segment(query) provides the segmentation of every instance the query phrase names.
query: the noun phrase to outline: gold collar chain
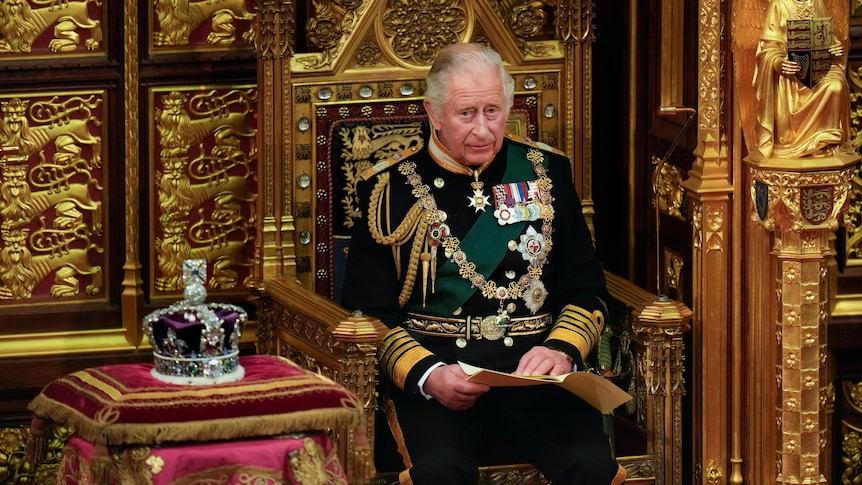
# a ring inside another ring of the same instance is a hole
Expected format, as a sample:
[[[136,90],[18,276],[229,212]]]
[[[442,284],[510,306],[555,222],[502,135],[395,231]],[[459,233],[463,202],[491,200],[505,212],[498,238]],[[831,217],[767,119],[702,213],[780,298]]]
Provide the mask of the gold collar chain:
[[[546,290],[540,280],[544,265],[547,261],[547,255],[552,246],[552,230],[553,210],[545,210],[540,212],[542,220],[541,243],[545,246],[538,252],[543,255],[530,262],[524,275],[512,281],[506,286],[501,286],[476,271],[476,264],[468,259],[466,253],[460,248],[460,240],[449,233],[448,226],[437,234],[444,234],[442,238],[426,237],[431,240],[432,252],[427,259],[436,259],[436,246],[439,244],[443,246],[445,256],[457,264],[461,278],[469,281],[473,287],[479,287],[484,298],[500,300],[500,324],[505,324],[508,320],[508,313],[514,310],[514,302],[504,307],[505,300],[523,297],[526,290],[531,289],[537,295],[530,295],[531,301],[538,301],[538,305],[531,305],[529,299],[525,298],[527,305],[533,313],[537,311],[546,294]],[[405,176],[412,187],[414,196],[420,199],[422,207],[428,211],[429,227],[445,226],[446,214],[438,209],[436,201],[428,185],[423,183],[420,176],[416,172],[416,165],[413,161],[399,164],[398,171]],[[544,157],[540,150],[530,149],[527,156],[538,178],[537,185],[541,202],[550,208],[552,200],[550,194],[552,183],[543,166]],[[538,240],[540,235],[534,230],[528,230],[526,237]]]

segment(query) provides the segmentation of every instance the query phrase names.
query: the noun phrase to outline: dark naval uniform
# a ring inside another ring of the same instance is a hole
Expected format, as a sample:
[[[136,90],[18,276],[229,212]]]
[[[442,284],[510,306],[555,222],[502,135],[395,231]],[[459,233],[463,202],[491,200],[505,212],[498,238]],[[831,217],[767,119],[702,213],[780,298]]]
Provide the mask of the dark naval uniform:
[[[378,352],[381,374],[390,384],[390,424],[406,449],[401,450],[407,468],[401,483],[477,483],[476,456],[493,435],[494,447],[505,447],[521,459],[534,464],[554,483],[608,484],[618,471],[597,411],[581,399],[555,386],[491,389],[466,411],[452,411],[418,393],[420,380],[434,364],[462,362],[505,372],[514,372],[522,355],[535,345],[545,345],[568,354],[580,371],[584,360],[597,343],[603,327],[605,283],[572,181],[569,159],[546,146],[508,137],[493,161],[479,173],[457,173],[438,164],[427,146],[412,148],[374,166],[357,186],[360,203],[349,251],[342,301],[343,306],[378,318],[391,329]]]

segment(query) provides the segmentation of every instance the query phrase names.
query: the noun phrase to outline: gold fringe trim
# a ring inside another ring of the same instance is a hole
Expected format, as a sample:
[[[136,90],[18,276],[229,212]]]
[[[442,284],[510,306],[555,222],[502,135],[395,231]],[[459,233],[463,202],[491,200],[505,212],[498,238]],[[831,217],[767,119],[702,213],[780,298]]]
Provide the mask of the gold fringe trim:
[[[359,425],[362,413],[362,408],[319,409],[293,412],[284,414],[237,417],[196,421],[162,423],[102,424],[88,418],[72,407],[48,398],[40,394],[30,403],[29,408],[34,414],[74,428],[75,432],[84,439],[94,443],[103,437],[109,445],[136,444],[159,444],[167,442],[224,440],[253,437],[269,436],[314,430],[325,430],[343,426],[353,428]]]
[[[90,467],[93,481],[93,485],[111,485],[113,477],[117,475],[112,458],[107,448],[107,444],[104,438],[92,440],[94,445],[92,460]]]
[[[27,441],[27,454],[31,463],[40,464],[44,462],[48,451],[48,438],[49,426],[44,418],[35,415],[31,421],[29,437]]]

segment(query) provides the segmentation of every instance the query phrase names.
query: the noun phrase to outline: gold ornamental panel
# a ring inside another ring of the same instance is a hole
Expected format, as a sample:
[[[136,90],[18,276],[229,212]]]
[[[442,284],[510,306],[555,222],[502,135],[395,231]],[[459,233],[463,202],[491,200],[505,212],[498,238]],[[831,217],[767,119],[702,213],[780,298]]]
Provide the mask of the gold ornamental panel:
[[[104,119],[106,93],[102,91],[87,92],[58,92],[50,95],[21,93],[0,97],[0,147],[0,221],[0,305],[48,300],[77,301],[104,300],[108,259],[107,218],[104,203],[108,200],[107,185],[109,165],[105,159],[104,139],[107,135],[107,124]]]
[[[238,290],[250,272],[255,234],[254,228],[257,191],[256,105],[257,91],[253,86],[216,86],[212,87],[182,87],[151,89],[149,93],[151,151],[150,210],[152,278],[151,291],[153,295],[172,295],[182,292],[181,264],[184,259],[206,259],[211,269],[207,286],[213,290]]]
[[[108,0],[3,0],[0,4],[0,62],[10,60],[19,61],[24,58],[60,58],[102,55],[106,54],[105,35],[108,27],[104,21],[109,4]]]
[[[149,48],[151,54],[214,51],[253,51],[255,38],[255,26],[254,0],[155,0],[149,3],[149,27],[151,32]]]
[[[862,179],[857,168],[855,175],[851,180],[851,187],[849,195],[848,215],[845,233],[845,252],[844,256],[847,266],[862,266]],[[850,89],[850,100],[851,140],[854,146],[862,146],[862,130],[859,129],[862,124],[862,63],[850,63],[847,70]]]

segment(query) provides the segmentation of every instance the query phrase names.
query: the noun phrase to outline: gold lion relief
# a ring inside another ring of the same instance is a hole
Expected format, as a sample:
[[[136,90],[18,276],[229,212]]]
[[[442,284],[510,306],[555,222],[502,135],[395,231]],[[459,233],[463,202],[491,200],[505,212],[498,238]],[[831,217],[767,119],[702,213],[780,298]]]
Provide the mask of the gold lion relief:
[[[235,24],[236,20],[251,21],[255,18],[247,9],[245,0],[201,0],[197,1],[179,0],[155,0],[154,5],[155,15],[158,21],[159,30],[153,33],[155,47],[184,46],[189,45],[191,34],[201,27],[206,21],[210,19],[211,30],[207,36],[207,42],[212,45],[229,45],[236,42],[236,34],[237,28]],[[249,43],[254,43],[254,29],[252,24],[247,31],[243,32],[242,39]]]
[[[159,134],[156,158],[155,184],[157,225],[155,243],[158,270],[154,284],[157,291],[172,292],[182,288],[182,262],[187,259],[206,259],[212,269],[209,287],[226,289],[235,288],[242,278],[237,269],[250,267],[249,244],[254,238],[254,212],[256,180],[255,111],[256,93],[255,89],[229,89],[225,91],[212,90],[191,94],[177,90],[159,96],[162,107],[154,110],[154,122]]]
[[[49,29],[53,29],[54,36],[48,43],[48,48],[54,52],[69,52],[77,50],[81,41],[80,29],[89,31],[89,36],[84,42],[85,49],[92,51],[99,49],[102,45],[103,37],[101,21],[91,18],[90,11],[91,5],[101,8],[102,0],[65,1],[53,0],[2,0],[0,7],[0,53],[28,53],[32,50],[34,41]]]
[[[103,252],[103,224],[101,170],[100,108],[103,100],[98,95],[83,96],[70,96],[23,100],[17,97],[0,103],[0,145],[5,146],[0,172],[0,235],[3,239],[0,254],[0,299],[28,299],[46,292],[53,298],[70,298],[81,295],[81,276],[89,278],[83,292],[89,296],[100,295],[103,286],[101,265],[91,263]],[[54,281],[43,289],[40,285],[52,275]]]

